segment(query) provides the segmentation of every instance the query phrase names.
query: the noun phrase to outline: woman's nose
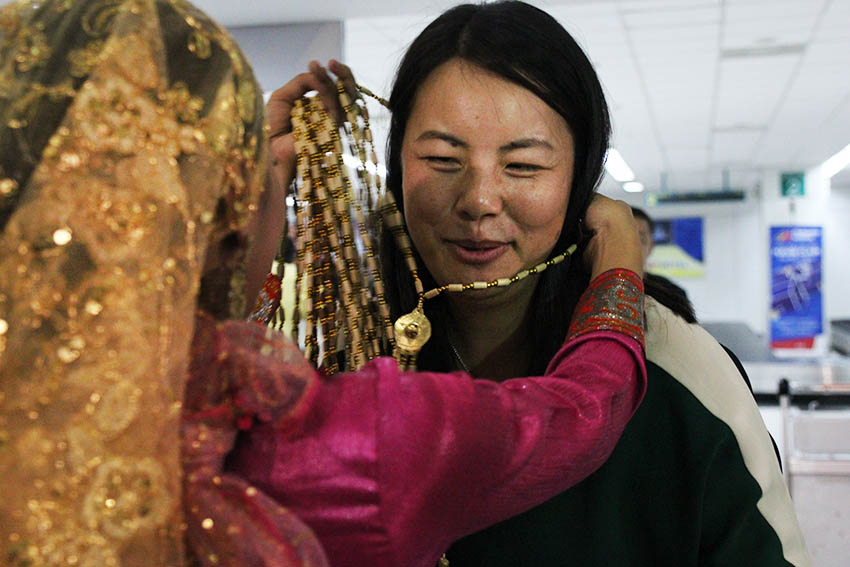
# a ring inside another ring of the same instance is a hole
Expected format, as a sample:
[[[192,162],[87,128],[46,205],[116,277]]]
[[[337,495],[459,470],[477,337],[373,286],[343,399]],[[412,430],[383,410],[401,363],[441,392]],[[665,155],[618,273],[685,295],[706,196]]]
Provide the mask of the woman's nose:
[[[478,220],[485,217],[498,215],[502,211],[503,205],[503,197],[498,175],[476,168],[470,168],[460,181],[455,206],[456,213],[466,220]]]

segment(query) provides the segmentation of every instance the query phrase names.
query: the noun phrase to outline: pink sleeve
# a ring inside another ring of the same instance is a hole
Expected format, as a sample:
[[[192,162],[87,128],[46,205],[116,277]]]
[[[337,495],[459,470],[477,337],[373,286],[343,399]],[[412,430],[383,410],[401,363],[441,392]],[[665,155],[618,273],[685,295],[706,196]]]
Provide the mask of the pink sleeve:
[[[316,532],[332,565],[433,565],[440,553],[459,537],[533,507],[583,479],[606,461],[645,389],[645,369],[640,343],[613,331],[587,333],[564,346],[548,376],[497,382],[471,379],[463,374],[399,373],[393,359],[378,359],[356,374],[344,374],[328,380],[318,393],[313,410],[301,429],[285,435],[271,427],[254,428],[239,446],[231,461],[239,473],[281,503]],[[351,561],[350,549],[374,549],[363,563]]]
[[[639,324],[630,330],[584,323],[573,326],[568,343],[557,353],[544,376],[497,382],[471,379],[467,374],[400,373],[393,359],[377,359],[357,373],[334,376],[323,383],[306,418],[284,432],[272,426],[255,427],[245,435],[230,460],[235,471],[282,504],[312,528],[323,545],[331,565],[363,566],[386,565],[433,566],[440,554],[456,539],[537,505],[584,479],[605,461],[644,394],[646,375]],[[591,292],[576,310],[599,299]]]
[[[381,506],[391,539],[396,542],[397,564],[406,566],[432,549],[436,540],[443,550],[460,537],[517,514],[547,500],[587,477],[606,461],[643,394],[646,379],[640,345],[617,334],[603,331],[584,335],[564,347],[546,377],[516,379],[500,383],[457,376],[424,375],[381,376],[377,409],[383,416],[378,425],[377,461],[382,500]]]

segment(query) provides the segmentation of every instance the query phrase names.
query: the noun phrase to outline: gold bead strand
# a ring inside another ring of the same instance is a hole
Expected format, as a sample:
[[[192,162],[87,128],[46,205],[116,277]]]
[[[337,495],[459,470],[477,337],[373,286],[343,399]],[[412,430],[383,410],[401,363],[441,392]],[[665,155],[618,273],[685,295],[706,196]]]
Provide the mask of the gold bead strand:
[[[306,249],[307,213],[306,209],[309,205],[308,197],[309,193],[308,180],[304,178],[303,170],[307,152],[304,141],[306,136],[303,130],[304,123],[302,118],[304,111],[302,100],[297,100],[292,113],[292,121],[296,156],[296,167],[298,175],[302,180],[300,187],[296,182],[295,199],[296,235],[295,241],[296,255],[296,266],[295,299],[293,313],[292,331],[295,342],[299,343],[304,277],[304,272]]]
[[[299,100],[296,104],[292,117],[298,172],[303,181],[299,193],[299,198],[302,204],[299,212],[301,217],[298,221],[298,275],[296,283],[297,312],[300,317],[302,295],[304,300],[303,311],[306,315],[304,335],[304,347],[305,357],[316,365],[318,361],[318,342],[316,337],[313,316],[314,309],[313,302],[314,287],[313,282],[314,259],[316,251],[315,233],[317,222],[315,216],[316,204],[313,199],[315,176],[315,172],[312,155],[316,155],[318,149],[314,133],[308,128],[307,113],[309,109]]]
[[[356,220],[361,243],[365,251],[365,259],[362,263],[363,270],[367,270],[363,277],[371,279],[371,287],[377,302],[376,306],[370,301],[367,295],[363,295],[363,308],[371,314],[376,307],[383,324],[383,332],[386,337],[391,337],[391,321],[379,269],[375,257],[372,235],[376,233],[374,221],[371,228],[362,214],[361,200],[365,202],[369,211],[375,195],[380,191],[380,176],[358,176],[359,185],[358,198],[349,198]],[[340,102],[345,112],[351,134],[352,142],[350,146],[352,153],[362,158],[365,154],[367,144],[373,164],[377,167],[378,159],[371,144],[372,138],[369,126],[368,113],[365,103],[359,95],[353,103],[341,82],[337,81],[337,89]],[[380,352],[371,316],[366,318],[367,329],[371,330],[371,344],[375,356]],[[349,183],[347,187],[349,196],[353,195]],[[362,171],[362,166],[357,166],[358,173]],[[340,155],[340,168],[344,167]]]
[[[389,102],[385,99],[379,96],[374,93],[369,89],[361,85],[357,85],[358,90],[362,93],[371,98],[372,98],[378,102],[384,107],[389,110],[390,106]]]
[[[361,144],[368,144],[371,161],[375,164],[376,170],[374,189],[368,186],[364,192],[367,210],[372,212],[370,220],[364,219],[360,205],[356,207],[357,218],[361,231],[361,238],[367,250],[366,259],[367,266],[372,275],[375,292],[377,299],[378,316],[383,320],[384,336],[392,349],[394,345],[392,323],[381,274],[376,259],[375,250],[371,236],[378,234],[377,220],[380,216],[375,213],[376,209],[375,205],[377,197],[381,195],[382,189],[381,177],[377,173],[378,159],[374,147],[367,105],[361,97],[362,118],[364,123],[362,131],[364,138],[354,142]],[[357,87],[368,96],[376,97],[371,91]],[[378,99],[387,106],[385,101]]]
[[[357,369],[374,356],[367,344],[364,344],[364,331],[368,317],[368,305],[362,301],[362,283],[357,252],[351,228],[351,218],[349,210],[351,200],[349,196],[350,185],[341,156],[341,142],[338,130],[325,110],[321,112],[324,121],[323,128],[328,131],[330,140],[327,148],[323,147],[328,184],[335,214],[336,226],[342,235],[341,258],[345,266],[340,272],[341,277],[348,277],[350,289],[345,301],[348,323],[351,333],[351,342],[349,351],[354,350],[354,364]]]
[[[318,321],[316,332],[321,332],[322,340],[320,344],[317,337],[316,342],[321,345],[319,361],[320,367],[331,368],[336,365],[336,329],[335,288],[333,276],[332,244],[329,239],[333,227],[328,227],[326,223],[317,223],[315,244],[319,249],[316,262],[314,262],[314,282],[319,282],[315,289],[317,294],[316,303],[314,307],[316,317]],[[326,214],[327,206],[319,200],[315,200],[322,205],[323,214]]]
[[[346,315],[345,322],[347,352],[352,356],[350,368],[359,369],[366,361],[363,342],[362,321],[363,309],[369,307],[361,305],[360,277],[353,237],[351,231],[346,192],[341,190],[344,184],[341,179],[345,172],[334,159],[335,149],[338,133],[325,109],[318,108],[317,112],[323,121],[319,129],[326,133],[320,139],[324,166],[322,169],[330,189],[330,195],[324,191],[320,196],[325,205],[325,225],[331,227],[330,235],[334,260],[343,294],[343,306]],[[337,234],[342,234],[342,246],[337,238]]]
[[[360,267],[354,237],[352,232],[348,193],[343,187],[347,184],[344,169],[338,162],[328,163],[329,183],[332,191],[331,195],[338,229],[342,236],[342,244],[340,248],[340,259],[342,264],[339,268],[342,277],[347,278],[350,288],[346,296],[346,310],[352,335],[351,345],[354,350],[354,359],[355,369],[359,369],[363,364],[374,356],[367,344],[364,344],[366,323],[368,316],[368,304],[363,302],[362,298],[363,280],[360,273]],[[330,156],[326,153],[326,160],[330,160]]]
[[[424,289],[418,274],[418,271],[413,254],[412,245],[404,227],[403,217],[398,209],[394,198],[390,192],[386,192],[382,197],[380,205],[380,211],[386,225],[392,234],[405,260],[405,262],[414,280],[414,284],[417,295],[421,297],[424,293]]]
[[[351,295],[352,289],[345,264],[343,260],[338,236],[339,230],[334,219],[335,206],[332,202],[323,183],[316,183],[314,195],[316,203],[321,205],[322,209],[321,221],[326,230],[326,236],[329,247],[329,261],[333,263],[335,271],[339,280],[339,285],[337,289],[341,291],[341,301],[344,312],[343,320],[344,322],[343,329],[347,351],[351,352],[351,347],[356,343],[357,335],[355,328],[354,314],[352,309]],[[335,345],[327,345],[326,350],[335,349]],[[356,360],[351,361],[356,364]]]
[[[346,184],[339,182],[343,170],[327,160],[323,160],[325,168],[313,161],[303,178],[308,181],[312,179],[314,188],[311,195],[313,203],[323,203],[322,214],[313,211],[316,221],[328,230],[322,236],[327,238],[336,272],[340,280],[342,310],[341,327],[350,334],[346,339],[346,354],[351,355],[349,367],[359,368],[364,362],[364,340],[368,345],[365,350],[373,351],[367,339],[360,330],[369,328],[365,321],[369,316],[369,302],[365,300],[359,272],[359,264],[350,227],[350,216],[347,210],[346,191],[338,190]],[[316,157],[339,154],[338,131],[327,114],[315,100],[309,100],[302,119],[312,125],[316,142],[309,150]],[[328,352],[332,351],[332,332],[324,332],[322,339]],[[308,279],[308,287],[315,288],[315,280]],[[338,242],[337,234],[343,234],[343,246]],[[313,240],[315,235],[307,234],[308,239]],[[309,270],[309,266],[305,266],[305,271]],[[365,352],[371,356],[373,352]]]
[[[314,198],[314,183],[318,183],[317,172],[314,166],[314,156],[318,155],[318,147],[315,130],[311,126],[312,109],[301,99],[296,102],[291,116],[297,160],[297,171],[301,181],[297,197],[301,206],[297,208],[297,251],[296,314],[300,316],[302,307],[305,314],[304,337],[303,341],[305,357],[317,364],[319,351],[315,328],[313,323],[315,282],[314,277],[314,259],[317,251],[321,254],[316,241],[317,222],[316,213],[320,205]],[[296,326],[296,338],[300,334]]]

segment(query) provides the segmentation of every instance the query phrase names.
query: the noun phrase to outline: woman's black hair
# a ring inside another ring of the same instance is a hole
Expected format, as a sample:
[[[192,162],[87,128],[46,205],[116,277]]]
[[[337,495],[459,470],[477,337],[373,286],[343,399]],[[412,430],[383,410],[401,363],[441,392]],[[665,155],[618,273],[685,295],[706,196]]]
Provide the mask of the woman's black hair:
[[[388,144],[388,187],[402,209],[402,144],[408,120],[421,85],[436,68],[452,59],[461,59],[500,76],[531,91],[563,117],[573,137],[575,153],[573,178],[568,206],[561,233],[552,254],[556,255],[581,239],[580,223],[601,177],[610,134],[609,114],[601,85],[591,63],[571,35],[551,15],[521,1],[502,1],[481,5],[463,4],[446,11],[429,25],[410,45],[399,67],[389,102],[392,115]],[[532,373],[541,374],[566,337],[574,306],[588,282],[588,275],[581,267],[581,248],[572,259],[546,271],[541,276],[532,301],[529,344],[534,345]],[[389,303],[394,317],[413,309],[417,301],[412,281],[400,252],[389,234],[382,236],[382,254]],[[445,332],[435,334],[420,354],[419,369],[450,370],[456,367]],[[438,329],[449,323],[445,300],[440,297],[425,302],[426,312]],[[436,285],[421,260],[416,258],[426,289]]]

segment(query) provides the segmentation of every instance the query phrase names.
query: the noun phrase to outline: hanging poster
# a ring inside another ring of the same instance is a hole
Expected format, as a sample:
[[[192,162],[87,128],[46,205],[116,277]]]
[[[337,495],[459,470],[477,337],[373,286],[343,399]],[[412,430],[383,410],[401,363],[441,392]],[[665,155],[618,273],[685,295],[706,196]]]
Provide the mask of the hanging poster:
[[[705,272],[703,249],[703,217],[684,217],[678,218],[656,220],[653,236],[655,245],[647,261],[647,271],[670,278],[703,277]]]
[[[770,227],[771,300],[771,347],[777,349],[790,348],[813,349],[815,337],[823,332],[821,277],[823,248],[822,227]]]

